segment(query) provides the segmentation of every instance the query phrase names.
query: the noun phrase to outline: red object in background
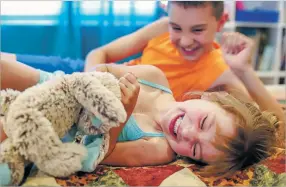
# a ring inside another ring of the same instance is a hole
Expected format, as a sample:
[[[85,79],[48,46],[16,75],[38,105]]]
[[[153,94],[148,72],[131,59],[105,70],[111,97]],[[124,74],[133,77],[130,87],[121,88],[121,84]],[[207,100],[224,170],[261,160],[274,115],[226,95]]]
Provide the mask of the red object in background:
[[[244,10],[245,6],[244,8],[244,3],[241,1],[237,1],[236,4],[236,9],[239,10]]]

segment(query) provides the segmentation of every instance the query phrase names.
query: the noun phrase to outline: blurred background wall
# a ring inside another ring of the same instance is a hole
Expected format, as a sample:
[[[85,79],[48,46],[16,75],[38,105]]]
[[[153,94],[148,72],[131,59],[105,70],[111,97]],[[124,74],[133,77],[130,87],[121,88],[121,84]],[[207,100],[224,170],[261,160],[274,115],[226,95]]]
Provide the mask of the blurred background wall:
[[[51,55],[64,57],[79,58],[83,59],[90,50],[105,44],[121,36],[128,34],[157,19],[164,14],[159,1],[109,1],[105,0],[91,1],[11,1],[5,0],[1,2],[1,51],[25,54],[46,55]]]
[[[1,0],[1,51],[14,53],[38,55],[67,57],[75,59],[84,59],[87,53],[91,50],[101,46],[117,38],[130,33],[144,26],[167,14],[162,5],[166,5],[167,1],[152,0],[147,1],[121,0],[56,1],[21,1]],[[285,84],[285,78],[286,72],[285,68],[286,48],[286,1],[282,0],[264,1],[243,1],[225,0],[225,10],[229,15],[229,20],[224,27],[223,31],[235,31],[240,32],[252,38],[256,44],[255,52],[252,63],[258,75],[265,84]],[[217,33],[217,39],[219,42],[221,33]],[[131,59],[140,55],[138,54],[122,61]]]

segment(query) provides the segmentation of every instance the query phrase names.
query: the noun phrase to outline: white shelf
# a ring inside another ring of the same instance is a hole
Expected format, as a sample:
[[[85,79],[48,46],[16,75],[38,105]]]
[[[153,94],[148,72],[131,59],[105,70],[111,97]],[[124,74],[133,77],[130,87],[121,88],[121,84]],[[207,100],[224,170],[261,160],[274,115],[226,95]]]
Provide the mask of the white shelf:
[[[282,77],[286,75],[286,71],[278,71],[280,72],[272,71],[258,71],[256,72],[259,77],[264,78],[274,78],[275,76]]]
[[[279,27],[279,24],[277,23],[266,23],[250,22],[235,22],[234,26],[235,25],[237,27],[244,27],[259,28],[275,28]]]
[[[286,77],[286,71],[284,70],[285,71],[280,71],[278,74],[278,76],[282,77]]]
[[[224,28],[229,29],[237,27],[242,27],[259,28],[278,28],[280,25],[285,28],[286,26],[285,22],[284,24],[274,23],[266,23],[250,22],[227,22],[224,26]]]
[[[273,65],[271,71],[257,71],[257,74],[265,84],[270,85],[274,85],[279,84],[280,78],[286,77],[286,70],[281,71],[280,69],[282,60],[282,37],[283,29],[286,29],[286,0],[275,0],[276,5],[272,7],[272,3],[270,8],[276,7],[279,12],[279,19],[277,23],[250,22],[235,21],[236,9],[235,1],[224,0],[227,4],[228,10],[230,17],[230,21],[227,22],[224,27],[224,30],[228,30],[235,31],[237,27],[260,28],[264,28],[269,29],[269,44],[273,45],[275,49],[273,56]],[[250,1],[252,0],[244,0],[244,2]],[[263,4],[268,7],[269,5]],[[256,1],[251,1],[254,3]]]

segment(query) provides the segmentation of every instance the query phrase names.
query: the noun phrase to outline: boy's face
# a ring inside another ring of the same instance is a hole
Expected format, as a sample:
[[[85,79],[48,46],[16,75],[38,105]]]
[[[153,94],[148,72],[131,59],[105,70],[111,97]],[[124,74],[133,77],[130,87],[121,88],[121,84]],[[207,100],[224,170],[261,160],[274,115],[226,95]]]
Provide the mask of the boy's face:
[[[217,20],[214,15],[212,6],[209,4],[204,5],[204,6],[184,8],[184,7],[173,2],[169,7],[169,29],[170,37],[171,41],[175,44],[179,51],[187,60],[194,61],[198,60],[202,55],[212,50],[212,44],[215,38],[216,32],[220,30],[224,22],[221,20]]]

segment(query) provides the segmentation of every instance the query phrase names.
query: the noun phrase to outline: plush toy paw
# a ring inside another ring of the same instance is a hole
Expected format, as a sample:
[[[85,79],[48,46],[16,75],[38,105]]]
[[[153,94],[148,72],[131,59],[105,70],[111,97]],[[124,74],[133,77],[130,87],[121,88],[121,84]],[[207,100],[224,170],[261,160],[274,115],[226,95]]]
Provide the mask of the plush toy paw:
[[[53,147],[50,151],[41,161],[37,163],[37,167],[42,171],[52,176],[59,177],[66,177],[78,171],[82,168],[82,163],[85,158],[87,154],[87,152],[86,148],[82,145],[74,143],[65,143],[61,145],[63,146],[57,147]]]
[[[81,115],[80,123],[84,121],[92,120],[93,119],[93,123],[89,127],[95,126],[100,132],[107,132],[110,128],[119,126],[119,124],[125,122],[127,115],[123,105],[120,99],[121,98],[120,94],[121,94],[119,85],[118,81],[115,77],[108,73],[103,73],[97,72],[92,74],[88,73],[83,74],[81,73],[76,73],[70,76],[74,79],[69,79],[71,82],[70,86],[72,89],[75,97],[78,101],[85,108]],[[94,115],[96,118],[89,118]]]

